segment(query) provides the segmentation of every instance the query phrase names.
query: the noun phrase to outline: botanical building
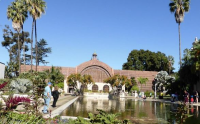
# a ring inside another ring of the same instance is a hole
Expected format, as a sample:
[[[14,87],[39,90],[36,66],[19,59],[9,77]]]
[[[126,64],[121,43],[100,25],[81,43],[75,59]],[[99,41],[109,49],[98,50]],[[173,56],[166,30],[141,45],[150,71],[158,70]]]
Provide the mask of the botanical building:
[[[124,70],[116,70],[112,68],[108,65],[102,62],[97,59],[97,55],[98,54],[94,53],[92,59],[89,61],[83,63],[75,67],[61,67],[61,72],[64,74],[66,79],[70,74],[80,73],[82,75],[86,74],[91,75],[95,83],[94,85],[88,85],[88,90],[95,91],[110,91],[111,89],[111,88],[110,84],[104,83],[103,80],[107,79],[107,78],[117,74],[127,76],[128,78],[135,77],[137,82],[137,78],[139,77],[148,78],[148,80],[147,84],[142,86],[138,85],[142,91],[151,91],[152,89],[152,82],[157,73],[158,72],[152,71],[142,71]],[[22,72],[24,72],[30,70],[30,65],[22,65],[21,68]],[[51,66],[38,66],[38,71],[43,71],[51,68]],[[73,87],[67,86],[66,80],[65,79],[64,85],[65,83],[65,87],[64,91],[69,93],[72,88]],[[79,89],[81,85],[82,84],[78,84]],[[125,88],[123,85],[122,89],[125,90]],[[33,69],[35,69],[35,68],[33,65]]]

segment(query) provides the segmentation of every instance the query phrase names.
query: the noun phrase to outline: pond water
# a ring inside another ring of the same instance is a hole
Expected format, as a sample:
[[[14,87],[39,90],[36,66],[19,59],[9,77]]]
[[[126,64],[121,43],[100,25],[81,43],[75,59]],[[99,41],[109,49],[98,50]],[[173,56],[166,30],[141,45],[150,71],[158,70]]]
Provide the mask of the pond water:
[[[133,99],[127,99],[123,98],[115,99],[100,98],[86,97],[81,97],[78,99],[61,113],[61,116],[79,116],[87,118],[88,117],[88,113],[98,113],[95,109],[100,109],[105,111],[108,113],[121,113],[119,117],[119,119],[129,119],[132,123],[141,124],[168,124],[167,120],[170,119],[170,110],[175,110],[178,106],[178,104],[165,103],[161,102],[146,101],[140,100],[136,101]],[[199,112],[200,108],[196,106],[190,106],[188,112],[194,116],[187,118],[185,124],[200,124],[200,119]]]

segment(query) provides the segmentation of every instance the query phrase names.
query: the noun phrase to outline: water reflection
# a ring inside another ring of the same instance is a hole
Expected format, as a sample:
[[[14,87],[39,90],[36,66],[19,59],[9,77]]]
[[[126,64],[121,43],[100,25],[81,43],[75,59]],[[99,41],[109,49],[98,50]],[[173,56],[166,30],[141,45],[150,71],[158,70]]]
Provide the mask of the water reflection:
[[[128,119],[132,121],[133,123],[150,124],[155,123],[162,124],[166,124],[168,119],[170,118],[170,110],[176,111],[175,110],[177,109],[178,105],[179,104],[174,104],[158,102],[142,101],[144,100],[138,101],[137,101],[133,99],[124,99],[126,98],[120,99],[106,99],[108,98],[103,99],[88,97],[80,98],[66,109],[66,110],[63,111],[62,116],[77,116],[88,117],[89,112],[93,113],[97,113],[96,109],[101,109],[109,113],[121,113],[121,114],[118,119]],[[192,118],[195,118],[198,123],[199,119],[199,114],[198,107],[192,105],[190,110],[189,108],[190,113],[196,114],[194,115],[196,116]],[[194,124],[196,123],[192,123],[190,124]],[[187,119],[186,122],[188,121]]]

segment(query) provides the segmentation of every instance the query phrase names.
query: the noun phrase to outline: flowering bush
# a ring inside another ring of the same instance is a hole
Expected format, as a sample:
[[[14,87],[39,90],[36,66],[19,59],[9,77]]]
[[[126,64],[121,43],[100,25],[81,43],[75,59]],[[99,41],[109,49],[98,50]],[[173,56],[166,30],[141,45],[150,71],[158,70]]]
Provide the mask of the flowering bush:
[[[15,108],[20,102],[30,103],[30,98],[24,97],[20,97],[18,96],[13,98],[12,96],[10,97],[6,100],[6,108],[9,109]]]
[[[8,83],[9,82],[5,82],[1,84],[0,85],[0,90],[4,88]]]

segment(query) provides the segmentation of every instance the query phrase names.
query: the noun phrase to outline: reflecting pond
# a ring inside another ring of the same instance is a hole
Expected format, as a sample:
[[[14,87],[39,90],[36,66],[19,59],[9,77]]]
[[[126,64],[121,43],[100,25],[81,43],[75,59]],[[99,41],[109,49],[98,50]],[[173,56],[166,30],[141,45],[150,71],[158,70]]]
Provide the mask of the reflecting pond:
[[[140,100],[136,101],[133,99],[127,99],[123,98],[117,99],[97,98],[89,97],[80,97],[80,98],[67,108],[61,113],[61,116],[75,116],[88,117],[88,113],[97,113],[96,109],[100,109],[105,111],[109,113],[121,113],[119,117],[119,119],[129,119],[132,123],[143,124],[168,124],[167,120],[170,119],[170,110],[174,110],[178,108],[178,104],[165,103],[161,102],[147,101]],[[195,106],[190,106],[190,109],[187,111],[191,114],[193,114],[193,116],[189,118],[187,118],[185,124],[200,124],[199,109],[199,107]]]

